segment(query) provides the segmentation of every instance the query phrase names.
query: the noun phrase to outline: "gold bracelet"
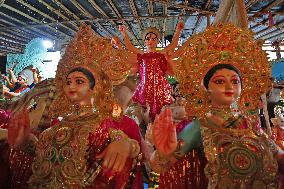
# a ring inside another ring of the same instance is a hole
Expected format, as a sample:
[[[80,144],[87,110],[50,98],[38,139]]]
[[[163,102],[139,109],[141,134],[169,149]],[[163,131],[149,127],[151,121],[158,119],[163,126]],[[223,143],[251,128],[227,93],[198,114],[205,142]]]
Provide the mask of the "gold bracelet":
[[[109,131],[111,142],[119,141],[123,140],[127,140],[128,142],[129,138],[128,137],[123,131],[111,128],[110,127]]]

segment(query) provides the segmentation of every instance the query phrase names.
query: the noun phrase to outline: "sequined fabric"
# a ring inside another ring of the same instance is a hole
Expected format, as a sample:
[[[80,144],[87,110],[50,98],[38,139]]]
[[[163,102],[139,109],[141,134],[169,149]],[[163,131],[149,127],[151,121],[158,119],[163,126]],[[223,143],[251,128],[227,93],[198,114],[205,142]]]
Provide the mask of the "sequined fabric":
[[[201,120],[202,128],[201,128],[203,140],[204,150],[208,163],[205,169],[205,173],[209,181],[210,189],[228,188],[233,189],[254,189],[265,188],[274,189],[278,188],[278,165],[276,159],[277,150],[275,145],[268,137],[263,134],[253,130],[251,125],[246,129],[239,129],[242,127],[230,128],[222,128],[207,120]]]
[[[172,102],[171,92],[171,88],[170,84],[166,80],[165,76],[167,69],[167,61],[164,55],[160,53],[154,52],[149,53],[139,54],[137,55],[140,77],[140,81],[133,95],[133,100],[143,105],[149,104],[150,108],[150,115],[153,120],[156,114],[160,113],[161,109],[164,105],[171,104]]]
[[[207,162],[205,157],[201,153],[203,152],[200,152],[195,149],[186,154],[181,160],[180,160],[173,165],[171,169],[170,169],[166,172],[160,175],[159,188],[162,189],[206,189],[207,187],[208,181],[204,173],[204,168]]]
[[[116,175],[112,178],[102,172],[100,160],[96,159],[96,155],[100,154],[106,147],[110,143],[109,128],[117,128],[118,126],[114,126],[114,121],[109,119],[106,120],[99,126],[94,125],[90,119],[86,121],[75,121],[69,122],[63,121],[51,128],[43,132],[40,137],[37,147],[35,160],[32,166],[33,174],[30,180],[30,188],[56,188],[56,189],[69,187],[72,188],[104,189],[123,188],[131,181],[130,176],[133,164],[133,162],[130,158],[126,163],[122,172]],[[85,181],[92,177],[90,173],[99,170],[95,176],[87,182]]]
[[[34,154],[31,154],[18,149],[14,149],[10,148],[9,151],[9,155],[10,175],[10,188],[13,189],[26,189],[29,187],[28,186],[27,182],[32,174],[31,166],[34,159]]]
[[[204,155],[202,147],[201,147],[196,148],[189,152],[181,159],[177,162],[167,171],[161,174],[159,180],[159,188],[162,189],[177,189],[175,188],[182,189],[207,189],[208,180],[204,173],[204,169],[207,161]],[[191,121],[187,120],[183,120],[178,124],[176,129],[179,134]]]

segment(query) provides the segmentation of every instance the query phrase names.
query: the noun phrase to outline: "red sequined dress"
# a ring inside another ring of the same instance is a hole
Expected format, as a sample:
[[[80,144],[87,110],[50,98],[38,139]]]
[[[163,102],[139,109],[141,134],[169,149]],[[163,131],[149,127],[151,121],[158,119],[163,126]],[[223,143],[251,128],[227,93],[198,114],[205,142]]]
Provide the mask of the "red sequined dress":
[[[171,87],[165,77],[166,73],[168,70],[168,63],[164,55],[160,53],[156,52],[151,52],[137,55],[138,65],[139,69],[140,81],[133,95],[133,100],[143,105],[149,104],[150,108],[150,115],[153,120],[156,114],[160,113],[161,110],[164,105],[170,104],[174,101],[171,96]]]

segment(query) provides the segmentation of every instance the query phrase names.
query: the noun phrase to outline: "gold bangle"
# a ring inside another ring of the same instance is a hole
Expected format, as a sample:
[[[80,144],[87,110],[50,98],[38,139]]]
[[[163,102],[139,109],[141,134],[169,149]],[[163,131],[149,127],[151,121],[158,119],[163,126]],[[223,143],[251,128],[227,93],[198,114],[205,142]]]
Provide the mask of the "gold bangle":
[[[111,141],[112,142],[124,140],[128,140],[128,137],[123,131],[115,129],[110,128],[109,131],[109,133]]]

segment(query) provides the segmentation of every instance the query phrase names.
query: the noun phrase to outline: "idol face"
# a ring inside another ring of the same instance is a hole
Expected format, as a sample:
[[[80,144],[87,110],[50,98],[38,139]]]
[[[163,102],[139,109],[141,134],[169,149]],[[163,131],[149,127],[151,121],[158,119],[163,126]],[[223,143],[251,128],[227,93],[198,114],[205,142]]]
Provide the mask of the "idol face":
[[[149,33],[145,36],[145,45],[148,49],[152,49],[156,48],[159,42],[158,36],[155,34],[151,32]]]
[[[71,73],[67,76],[65,85],[64,86],[64,91],[66,95],[72,102],[77,103],[81,105],[91,105],[94,92],[94,89],[91,89],[89,80],[84,73],[77,71]]]
[[[235,71],[224,68],[223,69],[217,70],[210,79],[208,85],[209,98],[210,98],[213,107],[229,106],[237,100],[241,93],[241,81],[239,76]]]

